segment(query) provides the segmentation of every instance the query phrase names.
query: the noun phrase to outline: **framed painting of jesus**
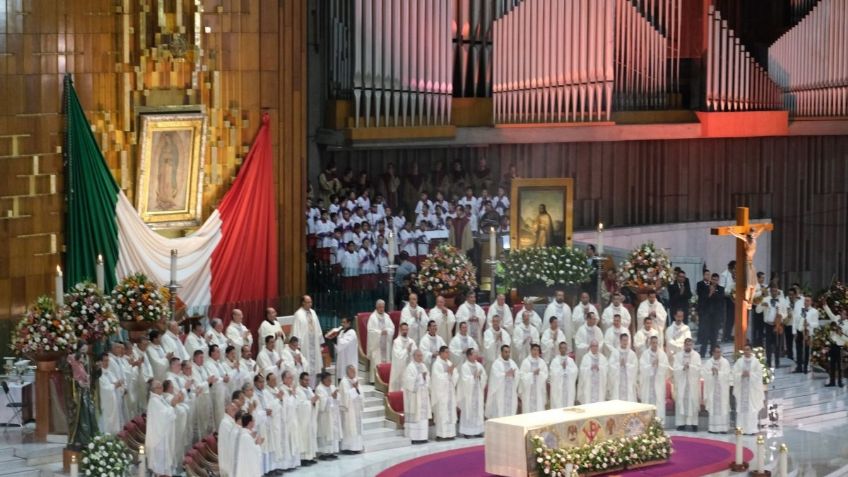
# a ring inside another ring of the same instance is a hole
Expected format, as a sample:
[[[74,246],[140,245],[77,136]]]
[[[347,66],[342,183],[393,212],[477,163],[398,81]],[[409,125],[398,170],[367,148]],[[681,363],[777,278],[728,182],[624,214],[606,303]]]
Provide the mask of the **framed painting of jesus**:
[[[188,227],[199,225],[201,220],[203,172],[202,167],[205,145],[206,116],[202,111],[171,114],[140,114],[140,150],[135,201],[138,212],[144,221],[154,228],[165,228]]]
[[[544,247],[556,245],[571,245],[573,232],[573,178],[545,178],[543,179],[513,179],[511,188],[510,233],[510,245],[513,250],[532,247]]]

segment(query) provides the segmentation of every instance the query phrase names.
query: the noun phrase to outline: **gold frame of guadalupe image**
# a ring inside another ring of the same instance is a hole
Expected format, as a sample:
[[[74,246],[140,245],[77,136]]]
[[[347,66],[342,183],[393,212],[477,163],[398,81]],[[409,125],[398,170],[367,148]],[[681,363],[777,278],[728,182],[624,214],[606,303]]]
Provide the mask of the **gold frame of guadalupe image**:
[[[512,180],[510,199],[510,247],[514,250],[537,246],[571,245],[573,238],[573,210],[574,180],[570,178],[543,178],[539,179],[517,178]],[[525,210],[521,200],[532,205],[526,207],[534,210]],[[546,217],[541,215],[541,205],[545,206]],[[555,230],[558,220],[562,225],[562,230]]]
[[[145,223],[156,229],[176,228],[197,226],[201,223],[203,183],[203,160],[205,152],[206,114],[202,111],[195,110],[190,112],[140,114],[140,153],[138,161],[135,203],[137,211]]]

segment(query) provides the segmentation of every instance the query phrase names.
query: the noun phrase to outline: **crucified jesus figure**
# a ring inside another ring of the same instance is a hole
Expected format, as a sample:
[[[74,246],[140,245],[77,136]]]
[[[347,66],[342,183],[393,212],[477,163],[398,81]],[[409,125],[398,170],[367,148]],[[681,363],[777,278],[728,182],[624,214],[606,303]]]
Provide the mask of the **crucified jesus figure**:
[[[757,247],[756,240],[765,230],[764,228],[756,229],[752,227],[747,233],[743,234],[738,233],[731,230],[730,234],[744,242],[745,252],[745,269],[746,267],[745,279],[746,287],[744,291],[743,299],[748,309],[751,309],[753,297],[757,286],[758,286],[755,266],[754,265],[754,259]]]

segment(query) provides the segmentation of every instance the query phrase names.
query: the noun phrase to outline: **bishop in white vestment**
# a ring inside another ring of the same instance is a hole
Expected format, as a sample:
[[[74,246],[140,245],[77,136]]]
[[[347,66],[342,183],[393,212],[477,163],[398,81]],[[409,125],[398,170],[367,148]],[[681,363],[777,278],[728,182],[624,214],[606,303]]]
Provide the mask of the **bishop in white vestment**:
[[[405,433],[406,437],[410,438],[414,444],[426,442],[428,437],[429,420],[431,416],[431,409],[429,392],[430,388],[430,377],[426,366],[423,361],[423,354],[420,350],[416,350],[413,355],[413,361],[407,367],[403,379],[403,385]]]
[[[733,390],[736,401],[736,425],[742,428],[744,434],[754,434],[758,432],[759,412],[764,406],[764,388],[762,383],[763,369],[757,358],[753,356],[751,346],[746,344],[742,356],[733,365]]]
[[[486,401],[485,415],[487,419],[515,415],[517,411],[518,367],[510,357],[510,346],[504,344],[501,348],[501,355],[492,365]]]
[[[469,349],[466,353],[466,360],[459,369],[459,381],[456,385],[458,401],[460,412],[459,433],[467,437],[477,437],[482,436],[484,429],[484,392],[487,382],[487,374],[483,366],[479,363],[477,350]]]
[[[439,355],[431,367],[430,397],[435,427],[435,433],[437,440],[446,440],[453,439],[456,435],[457,413],[457,395],[456,386],[459,379],[459,371],[451,360],[448,347],[442,346],[439,351]]]
[[[730,411],[729,400],[732,375],[730,364],[722,355],[720,346],[713,346],[712,357],[702,363],[701,372],[704,385],[704,402],[705,408],[709,415],[709,433],[723,433],[728,432]]]
[[[637,355],[630,347],[629,335],[623,332],[619,337],[619,346],[612,350],[608,359],[608,397],[612,400],[621,400],[625,401],[638,402],[637,397],[639,361]]]
[[[407,366],[412,359],[412,354],[417,348],[416,342],[408,336],[409,326],[405,323],[399,324],[399,334],[393,343],[392,350],[390,379],[388,385],[389,392],[398,391],[402,389],[402,378]]]
[[[576,392],[576,383],[579,372],[579,369],[574,361],[568,354],[568,345],[566,341],[563,341],[558,344],[558,353],[551,361],[549,366],[550,386],[550,408],[555,409],[573,406],[575,402]]]
[[[642,402],[656,406],[656,417],[664,421],[666,413],[666,381],[670,368],[667,356],[663,350],[659,347],[657,337],[653,336],[650,339],[650,347],[643,352],[640,358],[640,397]]]
[[[676,416],[675,421],[678,430],[685,430],[688,426],[693,432],[697,430],[701,399],[701,388],[700,384],[701,372],[701,356],[692,349],[693,342],[691,338],[686,338],[683,350],[674,355],[672,361],[672,371],[674,379],[675,405]],[[682,310],[677,312],[682,315]]]
[[[370,316],[367,323],[367,330],[368,334],[367,339],[368,357],[370,361],[370,381],[374,383],[376,375],[376,368],[378,364],[390,362],[391,358],[392,341],[394,336],[394,325],[388,314],[385,311],[385,302],[379,299],[376,303],[376,309]]]
[[[589,347],[589,352],[585,354],[580,362],[580,371],[578,383],[577,398],[580,404],[588,404],[604,401],[606,396],[608,363],[606,357],[599,351],[600,347],[598,340],[592,340]]]

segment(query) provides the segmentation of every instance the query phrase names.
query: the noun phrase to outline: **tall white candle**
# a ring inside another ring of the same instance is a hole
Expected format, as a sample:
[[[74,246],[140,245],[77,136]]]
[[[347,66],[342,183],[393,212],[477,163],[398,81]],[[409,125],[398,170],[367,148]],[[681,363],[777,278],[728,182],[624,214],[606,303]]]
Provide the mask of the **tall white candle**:
[[[105,292],[105,272],[103,259],[102,255],[99,254],[97,258],[96,267],[96,281],[97,287],[101,292]]]
[[[76,455],[72,455],[71,457],[70,470],[70,477],[78,477],[79,475],[79,466],[78,464]]]
[[[757,439],[757,447],[756,466],[755,470],[758,472],[762,472],[764,469],[765,455],[765,445],[763,435],[759,435]]]
[[[787,477],[788,471],[788,448],[786,444],[780,444],[780,451],[778,472],[779,477]]]
[[[177,284],[177,263],[178,251],[175,249],[171,249],[170,273],[170,284]]]
[[[497,253],[497,248],[495,228],[491,226],[489,235],[490,247],[490,257],[493,262],[496,259]]]
[[[395,237],[393,231],[390,230],[388,233],[388,257],[389,265],[394,265],[396,249],[395,242]]]
[[[144,446],[139,446],[139,458],[138,473],[138,477],[147,477],[146,458]]]
[[[604,228],[603,223],[599,223],[598,225],[597,242],[597,251],[598,255],[602,255],[604,253],[604,249],[603,234]]]
[[[742,435],[742,431],[741,427],[737,427],[736,430],[735,453],[735,464],[740,467],[743,463],[743,458]]]
[[[61,267],[57,265],[57,270],[55,280],[55,302],[57,307],[61,307],[63,304],[63,287],[63,276],[62,272]]]

